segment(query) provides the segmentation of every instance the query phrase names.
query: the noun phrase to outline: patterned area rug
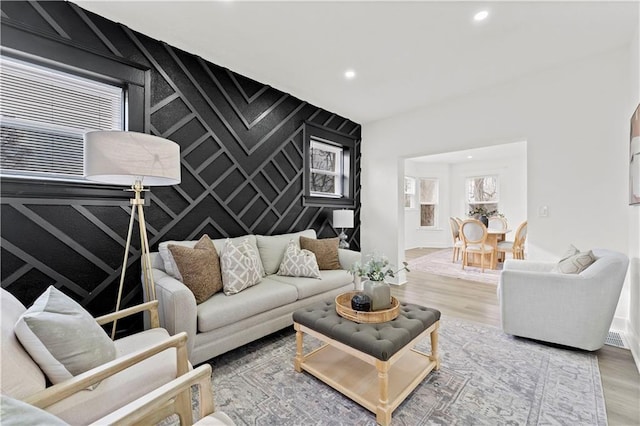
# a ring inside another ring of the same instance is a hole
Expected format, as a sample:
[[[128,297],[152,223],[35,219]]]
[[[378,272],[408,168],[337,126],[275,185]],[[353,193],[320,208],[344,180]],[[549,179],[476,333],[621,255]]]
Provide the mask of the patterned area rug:
[[[461,259],[454,263],[452,261],[452,249],[444,249],[415,259],[409,262],[409,269],[427,272],[433,274],[498,285],[502,264],[498,263],[498,270],[485,269],[483,273],[479,267],[466,266],[464,271],[461,266]]]
[[[430,374],[392,414],[392,425],[532,425],[547,424],[570,425],[606,425],[607,421],[600,374],[596,356],[591,353],[555,347],[506,335],[498,329],[458,319],[442,318],[440,333],[441,370]],[[216,408],[225,412],[239,425],[376,425],[375,415],[308,374],[294,372],[295,336],[293,329],[289,328],[211,360]],[[305,351],[319,345],[318,341],[305,335]],[[427,337],[417,347],[429,352],[430,343]]]

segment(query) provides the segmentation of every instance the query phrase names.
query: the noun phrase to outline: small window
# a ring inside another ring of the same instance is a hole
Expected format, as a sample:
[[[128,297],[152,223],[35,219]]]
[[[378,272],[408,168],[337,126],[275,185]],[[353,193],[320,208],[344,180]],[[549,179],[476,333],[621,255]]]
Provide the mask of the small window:
[[[420,227],[432,227],[436,226],[437,220],[437,211],[439,194],[438,181],[437,179],[420,178],[419,182],[420,188],[419,187],[420,209]]]
[[[478,177],[467,178],[466,182],[467,200],[469,215],[473,216],[478,213],[472,214],[472,212],[481,212],[488,216],[495,214],[498,210],[499,195],[498,186],[498,176],[480,176]]]
[[[412,209],[416,207],[416,195],[415,197],[416,189],[416,179],[412,177],[404,177],[404,206],[408,209]]]
[[[343,164],[343,149],[340,147],[321,142],[313,137],[311,141],[310,160],[310,193],[315,196],[338,197],[342,196]]]
[[[0,103],[0,174],[4,177],[12,177],[85,182],[83,166],[83,134],[90,130],[124,130],[124,88],[116,86],[0,55],[0,84],[2,88]]]
[[[356,138],[309,122],[304,122],[304,190],[303,205],[308,206],[355,207],[355,160]]]

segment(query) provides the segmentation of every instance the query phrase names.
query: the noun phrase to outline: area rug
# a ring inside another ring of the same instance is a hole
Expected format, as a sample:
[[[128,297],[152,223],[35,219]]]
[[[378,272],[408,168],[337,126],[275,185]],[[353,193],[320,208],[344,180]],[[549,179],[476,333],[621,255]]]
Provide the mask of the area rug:
[[[479,267],[465,266],[464,271],[461,266],[461,257],[456,263],[452,262],[452,249],[445,249],[416,258],[409,262],[409,269],[421,271],[433,274],[497,285],[502,267],[502,263],[498,263],[498,270],[485,269],[483,273]]]
[[[463,320],[442,318],[439,345],[442,369],[430,374],[392,414],[392,425],[606,425],[607,421],[600,374],[596,356],[591,353],[555,347],[506,335],[499,329]],[[213,383],[216,408],[225,412],[239,425],[376,425],[375,415],[308,374],[294,372],[295,332],[290,328],[213,359]],[[305,351],[319,345],[318,340],[305,336]],[[417,348],[430,351],[430,341],[426,337]]]

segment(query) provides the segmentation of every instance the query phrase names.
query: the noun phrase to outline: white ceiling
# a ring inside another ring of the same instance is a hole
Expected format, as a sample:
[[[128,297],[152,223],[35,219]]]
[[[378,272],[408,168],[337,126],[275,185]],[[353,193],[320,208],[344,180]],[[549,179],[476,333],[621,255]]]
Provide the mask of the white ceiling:
[[[638,29],[638,1],[545,2],[423,1],[290,1],[286,2],[210,1],[75,1],[79,6],[215,63],[363,124],[508,81],[571,61],[628,45]],[[490,10],[489,19],[479,24],[472,21],[473,14],[482,9]],[[358,76],[349,82],[342,75],[347,68],[353,68]]]

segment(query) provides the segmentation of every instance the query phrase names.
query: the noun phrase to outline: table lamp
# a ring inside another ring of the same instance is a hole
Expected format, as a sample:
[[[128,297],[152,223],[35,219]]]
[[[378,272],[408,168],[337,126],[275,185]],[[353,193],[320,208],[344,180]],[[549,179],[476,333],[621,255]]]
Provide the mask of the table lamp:
[[[333,210],[333,219],[332,223],[334,228],[341,228],[341,231],[339,235],[339,248],[348,249],[350,244],[347,241],[347,236],[344,231],[345,228],[354,228],[354,214],[352,210]]]
[[[180,147],[175,142],[148,134],[125,131],[92,131],[84,134],[84,173],[87,180],[108,184],[127,185],[134,194],[130,200],[131,212],[116,305],[116,312],[120,310],[120,305],[135,216],[137,211],[139,225],[140,241],[144,288],[147,300],[156,300],[155,287],[152,276],[148,241],[143,209],[144,203],[141,193],[146,190],[144,186],[165,186],[179,184],[181,180],[180,173]],[[114,320],[111,338],[115,338],[116,322]]]

